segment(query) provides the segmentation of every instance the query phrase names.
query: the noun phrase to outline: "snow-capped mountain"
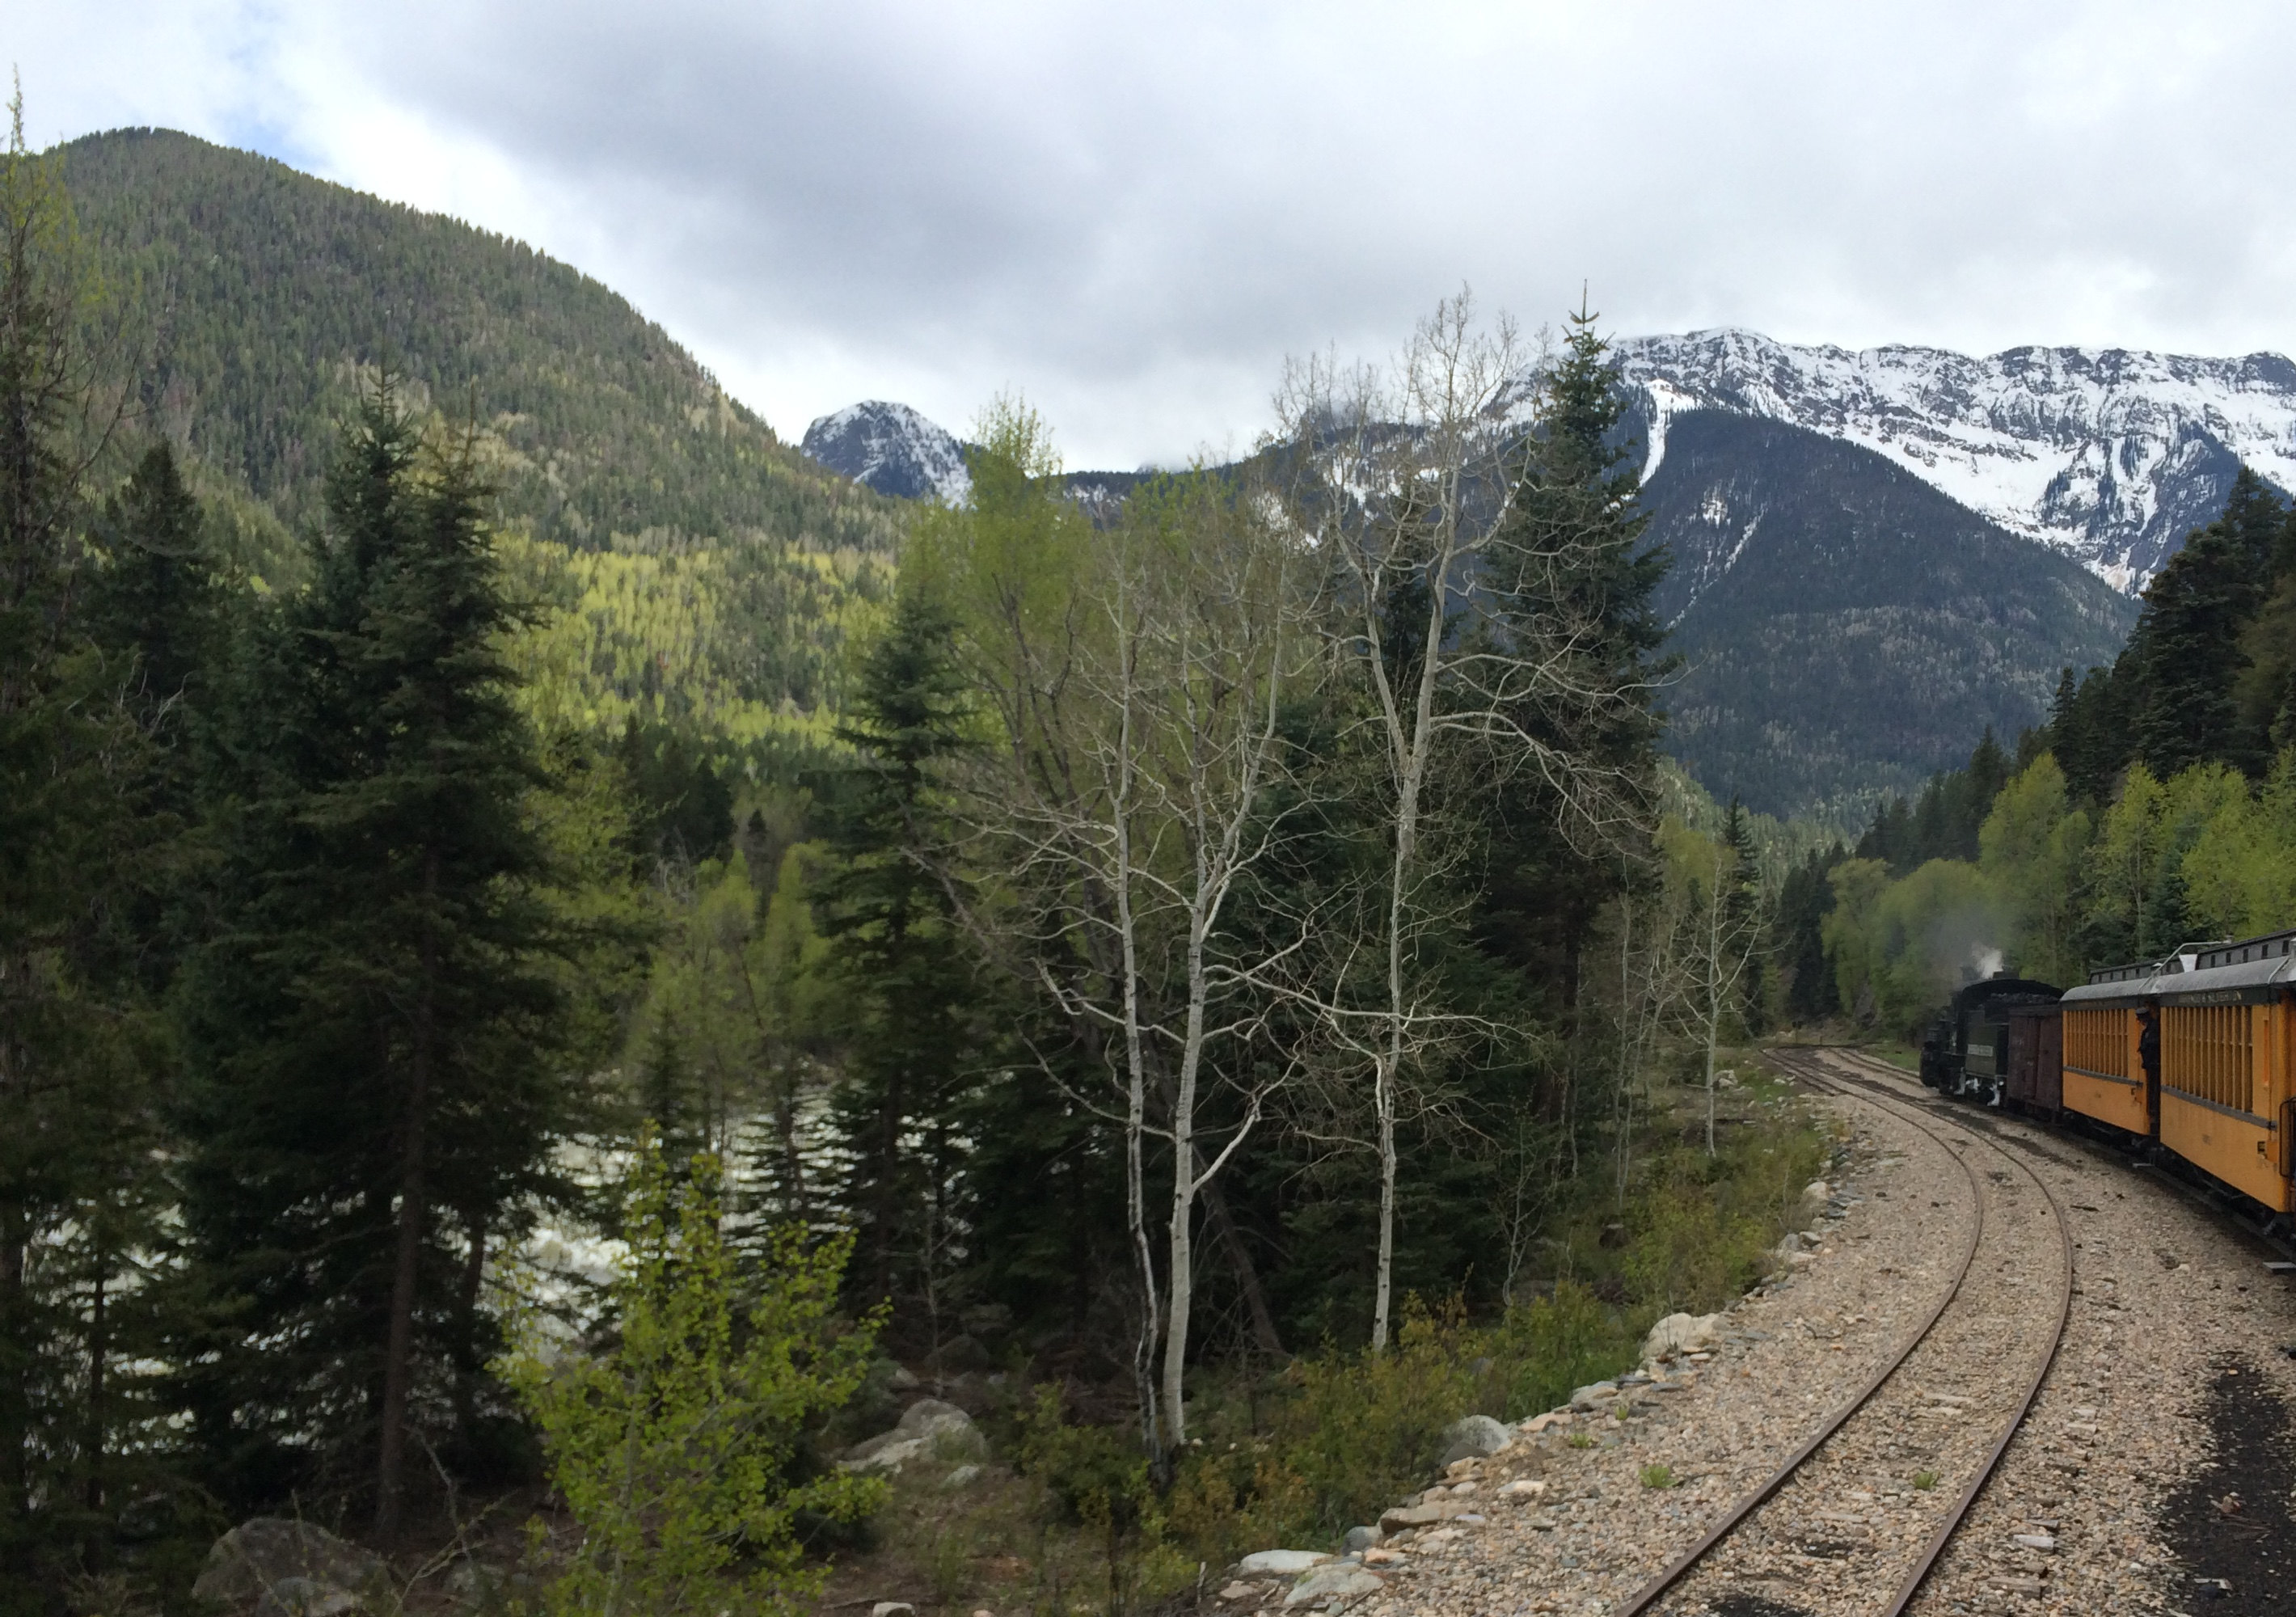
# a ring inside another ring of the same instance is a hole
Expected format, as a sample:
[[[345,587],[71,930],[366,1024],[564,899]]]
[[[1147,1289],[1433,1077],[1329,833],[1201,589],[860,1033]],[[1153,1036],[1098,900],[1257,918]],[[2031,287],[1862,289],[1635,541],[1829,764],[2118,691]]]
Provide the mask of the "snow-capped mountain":
[[[1616,345],[1624,377],[1639,394],[1650,443],[1646,477],[1663,461],[1669,420],[1677,411],[1702,407],[1782,421],[1877,451],[1951,498],[2010,530],[2059,548],[2121,590],[2139,589],[2193,529],[2216,518],[2241,461],[2285,490],[2296,491],[2296,365],[2276,354],[2214,359],[2112,349],[2021,348],[1979,358],[1933,349],[1896,346],[1857,351],[1785,344],[1747,331],[1722,330],[1623,340]]]
[[[960,501],[971,488],[959,439],[908,406],[893,402],[866,400],[813,421],[800,445],[803,453],[823,465],[890,496],[906,498],[937,497]]]

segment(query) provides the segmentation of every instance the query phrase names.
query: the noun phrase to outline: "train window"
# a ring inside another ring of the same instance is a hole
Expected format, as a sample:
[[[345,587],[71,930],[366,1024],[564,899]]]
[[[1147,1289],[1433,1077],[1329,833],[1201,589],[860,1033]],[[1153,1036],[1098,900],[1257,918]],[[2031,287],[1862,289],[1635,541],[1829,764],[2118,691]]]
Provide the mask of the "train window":
[[[2115,1009],[2068,1009],[2063,1017],[2063,1062],[2066,1066],[2103,1076],[2127,1079],[2129,1050],[2125,1011]]]
[[[2211,1006],[2176,1005],[2166,1007],[2162,1018],[2161,1079],[2167,1085],[2243,1113],[2253,1113],[2254,1049],[2251,1007],[2241,1005]]]

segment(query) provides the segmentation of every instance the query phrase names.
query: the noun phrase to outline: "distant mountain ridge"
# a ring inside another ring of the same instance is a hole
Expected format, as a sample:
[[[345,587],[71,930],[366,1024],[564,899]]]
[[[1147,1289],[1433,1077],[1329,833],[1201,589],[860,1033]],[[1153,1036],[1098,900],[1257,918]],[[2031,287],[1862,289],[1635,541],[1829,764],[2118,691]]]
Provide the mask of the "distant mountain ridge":
[[[2242,462],[2284,490],[2296,491],[2296,364],[2274,353],[2221,359],[2127,350],[2026,347],[1980,357],[1909,345],[1852,350],[1787,344],[1741,329],[1623,339],[1615,347],[1647,435],[1650,475],[1664,464],[1672,418],[1684,410],[1715,410],[1783,422],[1873,450],[1999,527],[2061,550],[2120,590],[2138,591],[2193,529],[2216,519]]]
[[[818,418],[810,424],[801,442],[801,451],[827,470],[847,476],[878,493],[904,499],[939,498],[959,503],[970,493],[971,482],[963,441],[907,405],[884,401],[865,401]],[[1137,484],[1158,474],[1153,472],[1079,471],[1063,474],[1070,492],[1098,519],[1111,515]]]
[[[2024,347],[1981,357],[1904,344],[1858,350],[1784,343],[1748,330],[1725,329],[1621,339],[1614,345],[1634,405],[1634,431],[1646,442],[1646,480],[1664,464],[1672,419],[1684,411],[1708,410],[1781,422],[1877,453],[1945,496],[2008,531],[2058,549],[2126,594],[2136,594],[2194,530],[2218,515],[2242,463],[2286,491],[2296,494],[2296,363],[2269,352],[2220,358],[2119,349]],[[886,493],[906,494],[914,483],[945,493],[964,485],[942,471],[959,452],[954,437],[905,406],[872,403],[822,418],[807,435],[806,448],[826,464]],[[1529,373],[1518,383],[1513,422],[1525,422],[1538,381]],[[875,413],[900,412],[898,432],[874,428]]]
[[[1883,791],[1910,794],[1930,773],[1957,765],[1988,725],[2005,743],[2044,719],[2059,670],[2110,662],[2133,623],[2136,603],[2062,554],[2013,534],[1945,497],[1884,455],[1788,423],[1711,409],[1674,415],[1665,456],[1643,492],[1650,540],[1667,546],[1674,562],[1655,599],[1684,668],[1660,700],[1670,717],[1665,745],[1718,799],[1736,796],[1764,813],[1816,815],[1848,830],[1865,818]]]

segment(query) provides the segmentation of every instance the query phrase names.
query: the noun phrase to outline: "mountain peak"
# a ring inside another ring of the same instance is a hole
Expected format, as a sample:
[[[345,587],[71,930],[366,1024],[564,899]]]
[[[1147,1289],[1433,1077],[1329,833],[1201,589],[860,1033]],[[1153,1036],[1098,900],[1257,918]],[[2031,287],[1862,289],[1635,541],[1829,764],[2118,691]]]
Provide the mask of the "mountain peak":
[[[956,502],[969,493],[971,485],[959,439],[912,407],[897,402],[873,400],[852,405],[813,421],[804,436],[800,450],[818,464],[890,496],[906,498],[938,497]]]

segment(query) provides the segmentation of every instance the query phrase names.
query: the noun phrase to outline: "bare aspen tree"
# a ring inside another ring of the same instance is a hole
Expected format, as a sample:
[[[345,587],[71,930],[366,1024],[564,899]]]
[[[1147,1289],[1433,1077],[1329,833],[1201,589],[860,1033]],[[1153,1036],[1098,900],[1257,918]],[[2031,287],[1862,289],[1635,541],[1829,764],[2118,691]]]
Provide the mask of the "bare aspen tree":
[[[1703,1055],[1705,1150],[1710,1156],[1716,1153],[1718,1054],[1722,1033],[1760,948],[1763,926],[1759,871],[1742,868],[1742,856],[1733,845],[1682,828],[1669,856],[1677,866],[1672,880],[1680,884],[1684,921],[1675,994]]]
[[[1390,1332],[1399,1101],[1411,1070],[1445,1028],[1443,1016],[1420,1001],[1407,961],[1427,876],[1423,849],[1430,774],[1447,749],[1474,749],[1496,778],[1538,791],[1575,846],[1600,847],[1640,822],[1624,805],[1633,795],[1629,769],[1599,757],[1585,739],[1633,692],[1622,690],[1597,659],[1602,624],[1571,582],[1597,562],[1598,532],[1580,520],[1507,521],[1521,466],[1521,426],[1511,412],[1531,357],[1508,320],[1480,327],[1466,292],[1440,305],[1390,367],[1342,373],[1329,363],[1294,364],[1278,401],[1279,423],[1267,451],[1288,468],[1278,491],[1284,515],[1333,580],[1329,632],[1365,688],[1384,762],[1387,868],[1375,938],[1362,940],[1381,959],[1382,1004],[1370,1014],[1333,1003],[1334,1030],[1365,1055],[1381,1183],[1372,1347],[1384,1349]]]
[[[1249,1049],[1295,979],[1311,923],[1302,916],[1246,936],[1229,923],[1238,888],[1288,840],[1292,816],[1269,811],[1271,789],[1296,782],[1280,726],[1284,699],[1315,677],[1316,648],[1308,633],[1308,567],[1251,509],[1220,484],[1201,476],[1137,496],[1123,526],[1130,599],[1137,601],[1146,680],[1137,685],[1155,715],[1144,756],[1144,821],[1154,828],[1159,856],[1138,861],[1134,874],[1152,905],[1172,917],[1180,949],[1177,1026],[1161,1028],[1175,1071],[1167,1114],[1175,1166],[1167,1230],[1168,1298],[1161,1391],[1169,1445],[1186,1441],[1183,1388],[1193,1295],[1193,1227],[1196,1201],[1261,1118],[1267,1080],[1250,1076]],[[1207,1159],[1198,1113],[1210,1080],[1237,1090],[1242,1115]],[[1234,1065],[1214,1064],[1220,1052],[1233,1052]]]
[[[1120,1115],[1127,1166],[1128,1227],[1144,1305],[1137,1364],[1144,1440],[1160,1457],[1186,1441],[1183,1385],[1194,1296],[1196,1204],[1258,1123],[1285,1061],[1250,1058],[1303,952],[1308,916],[1290,915],[1248,932],[1235,924],[1238,891],[1290,836],[1285,815],[1270,811],[1272,790],[1292,777],[1279,719],[1294,686],[1312,681],[1322,644],[1310,631],[1312,568],[1234,490],[1200,474],[1137,492],[1113,529],[1078,544],[1042,544],[1035,588],[983,574],[996,546],[976,542],[955,584],[985,596],[991,611],[972,612],[976,673],[1004,730],[997,764],[962,791],[973,868],[1000,873],[972,913],[1018,970],[1034,978],[1075,1024],[1114,1043],[1109,1064],[1120,1089]],[[1161,1280],[1149,1236],[1147,1145],[1169,1142],[1173,1180],[1164,1224]],[[1233,1116],[1208,1135],[1203,1107],[1221,1086],[1234,1093]],[[1076,513],[1038,513],[1048,535]]]
[[[1617,1088],[1614,1098],[1616,1141],[1615,1188],[1619,1205],[1623,1208],[1632,1173],[1635,1106],[1659,1041],[1669,1022],[1671,998],[1677,987],[1685,913],[1679,889],[1661,883],[1657,891],[1644,895],[1629,890],[1618,899],[1619,1008]]]

